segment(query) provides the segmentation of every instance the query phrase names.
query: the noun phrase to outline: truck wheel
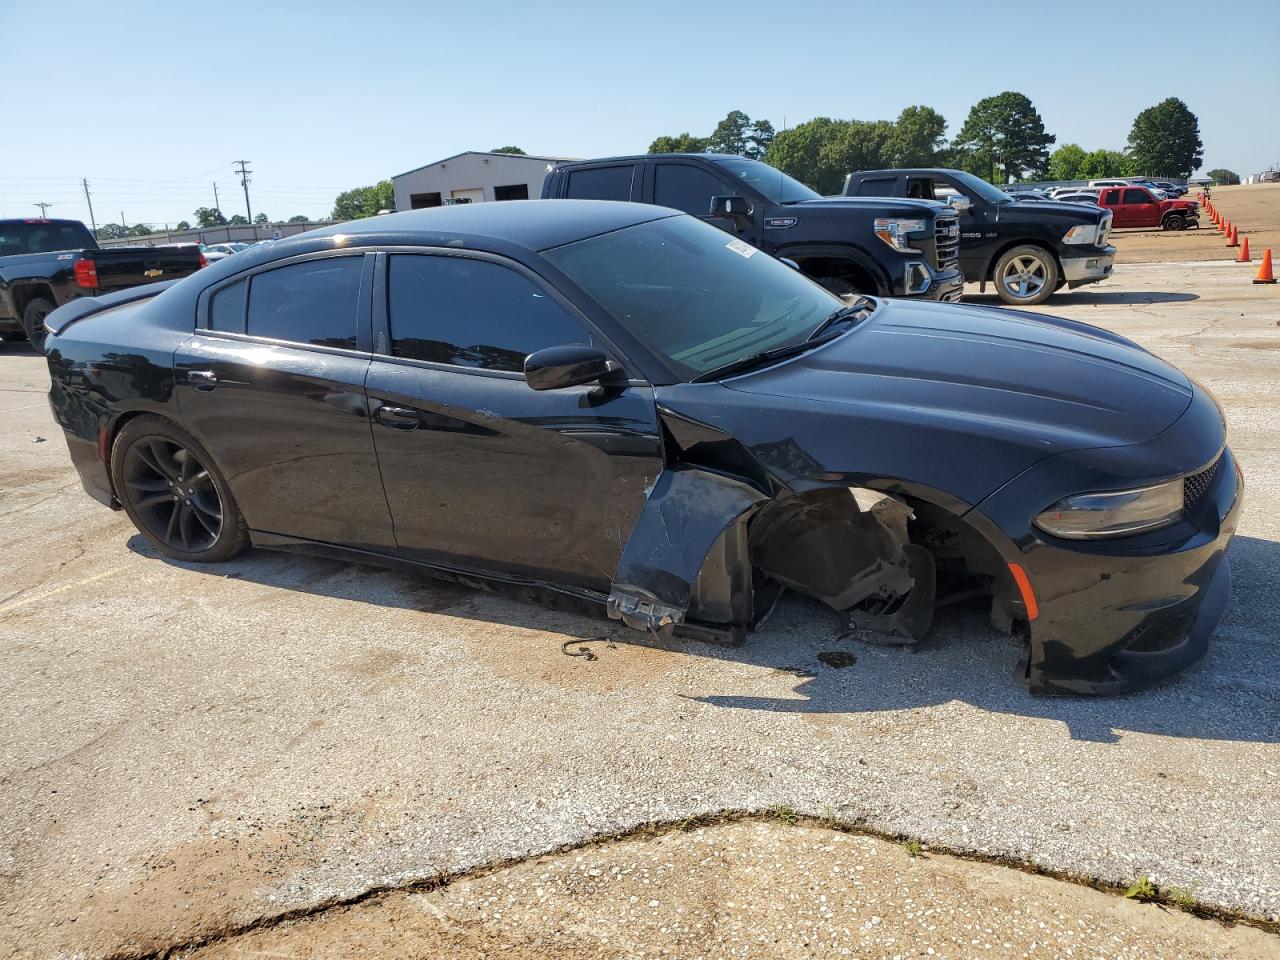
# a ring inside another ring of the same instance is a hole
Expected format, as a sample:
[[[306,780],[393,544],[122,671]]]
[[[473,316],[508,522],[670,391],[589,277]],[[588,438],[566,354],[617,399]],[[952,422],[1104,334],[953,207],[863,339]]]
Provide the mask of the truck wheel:
[[[139,531],[162,554],[182,561],[217,562],[231,559],[249,546],[248,529],[226,482],[207,453],[197,441],[170,421],[154,416],[141,416],[127,422],[112,446],[110,469],[115,492],[123,507]]]
[[[1059,286],[1060,275],[1057,263],[1053,256],[1039,246],[1021,245],[1006,251],[997,262],[992,276],[1000,299],[1008,304],[1019,306],[1034,305],[1044,302]]]
[[[44,346],[47,333],[44,324],[44,320],[55,308],[53,304],[44,298],[34,298],[27,305],[23,313],[22,324],[28,340],[37,352],[44,353]]]
[[[12,342],[26,339],[26,335],[24,331],[0,331],[0,342]]]
[[[852,276],[829,276],[813,277],[814,281],[839,297],[846,298],[865,293],[875,295],[875,290],[863,290]]]
[[[1180,231],[1185,229],[1186,225],[1185,219],[1180,215],[1168,215],[1162,222],[1162,228],[1165,230]]]

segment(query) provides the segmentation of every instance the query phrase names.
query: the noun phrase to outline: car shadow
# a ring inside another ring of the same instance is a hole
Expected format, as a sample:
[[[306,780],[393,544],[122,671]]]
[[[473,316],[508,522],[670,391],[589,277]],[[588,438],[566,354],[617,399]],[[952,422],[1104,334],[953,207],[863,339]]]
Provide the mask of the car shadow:
[[[1059,305],[1142,305],[1189,302],[1200,299],[1198,294],[1185,292],[1140,291],[1072,291],[1053,294],[1044,305],[1049,308]],[[965,303],[996,306],[1006,306],[995,293],[965,294],[964,298]]]
[[[0,356],[12,355],[27,356],[37,356],[40,354],[33,349],[29,342],[25,339],[20,340],[6,341],[0,341]]]
[[[256,549],[222,565],[197,565],[163,558],[138,534],[128,542],[131,550],[187,570],[345,600],[434,613],[555,634],[555,642],[586,653],[592,670],[623,670],[604,651],[609,644],[653,648],[692,657],[730,661],[795,679],[789,694],[755,697],[724,689],[710,672],[706,689],[698,689],[698,674],[681,697],[722,709],[812,714],[870,714],[961,702],[985,711],[1060,722],[1075,740],[1116,743],[1124,733],[1245,742],[1280,742],[1280,604],[1274,598],[1273,572],[1280,563],[1280,543],[1249,537],[1236,537],[1228,553],[1233,567],[1233,597],[1204,659],[1165,684],[1133,694],[1107,697],[1035,697],[1021,684],[1021,646],[991,627],[984,607],[940,609],[929,637],[915,646],[888,647],[842,638],[838,615],[819,603],[795,594],[785,594],[767,620],[739,646],[730,647],[639,633],[608,619],[594,606],[552,595],[531,600],[527,589],[478,590],[418,574]],[[610,680],[626,684],[625,674]]]

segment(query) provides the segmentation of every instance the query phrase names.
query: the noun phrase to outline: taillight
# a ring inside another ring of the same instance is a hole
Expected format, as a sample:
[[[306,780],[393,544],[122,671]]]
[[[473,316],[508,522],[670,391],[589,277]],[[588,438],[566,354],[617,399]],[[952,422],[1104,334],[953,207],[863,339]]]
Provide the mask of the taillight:
[[[77,261],[74,268],[76,281],[78,286],[88,288],[94,288],[98,286],[98,278],[95,261],[89,258],[85,258]]]
[[[202,268],[206,267],[208,264],[207,258],[203,252],[200,252],[199,257],[199,267]]]

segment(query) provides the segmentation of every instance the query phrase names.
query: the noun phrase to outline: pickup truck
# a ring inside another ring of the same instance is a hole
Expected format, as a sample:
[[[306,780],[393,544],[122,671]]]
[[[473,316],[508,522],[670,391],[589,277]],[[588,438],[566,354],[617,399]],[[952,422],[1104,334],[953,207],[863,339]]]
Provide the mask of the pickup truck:
[[[723,154],[651,154],[561,164],[546,175],[541,195],[545,199],[574,198],[641,202],[669,207],[694,215],[797,267],[801,272],[840,296],[863,294],[955,301],[962,297],[963,281],[957,260],[958,218],[946,205],[932,200],[851,200],[824,197],[780,171],[759,161]]]
[[[0,220],[0,338],[6,341],[28,339],[36,350],[42,351],[46,332],[43,319],[57,307],[79,297],[92,296],[162,280],[179,279],[205,266],[205,259],[197,245],[137,246],[100,248],[90,231],[79,221],[41,218]]]
[[[1116,249],[1106,242],[1112,223],[1110,212],[1088,205],[1049,201],[1023,202],[972,174],[954,169],[920,168],[854,172],[846,177],[843,193],[850,197],[944,198],[959,215],[960,234],[959,259],[965,280],[981,284],[993,283],[1002,302],[1018,306],[1039,304],[1063,286],[1073,288],[1105,279],[1112,272]]]
[[[1188,227],[1198,227],[1199,204],[1194,201],[1179,199],[1160,199],[1144,186],[1131,185],[1123,188],[1107,188],[1101,191],[1097,205],[1113,212],[1115,228],[1136,227],[1160,227],[1165,230],[1182,230]]]

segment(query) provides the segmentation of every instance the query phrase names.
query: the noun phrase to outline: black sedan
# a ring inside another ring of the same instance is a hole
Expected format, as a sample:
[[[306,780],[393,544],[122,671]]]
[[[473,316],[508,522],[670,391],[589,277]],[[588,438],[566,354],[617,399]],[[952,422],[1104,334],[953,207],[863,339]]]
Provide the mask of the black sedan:
[[[161,553],[188,561],[223,561],[254,545],[418,568],[470,582],[512,582],[590,600],[636,629],[740,641],[785,587],[817,598],[842,613],[850,630],[871,642],[912,643],[927,633],[935,607],[962,596],[987,595],[994,624],[1026,641],[1025,680],[1034,692],[1118,692],[1166,677],[1202,655],[1230,592],[1227,548],[1242,502],[1242,485],[1217,403],[1200,385],[1124,338],[1080,323],[1000,309],[911,301],[839,300],[782,262],[693,217],[648,205],[567,200],[477,204],[384,216],[306,234],[229,258],[179,282],[70,303],[48,317],[52,404],[87,492],[128,515]]]

